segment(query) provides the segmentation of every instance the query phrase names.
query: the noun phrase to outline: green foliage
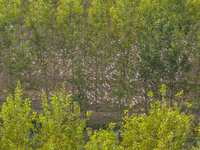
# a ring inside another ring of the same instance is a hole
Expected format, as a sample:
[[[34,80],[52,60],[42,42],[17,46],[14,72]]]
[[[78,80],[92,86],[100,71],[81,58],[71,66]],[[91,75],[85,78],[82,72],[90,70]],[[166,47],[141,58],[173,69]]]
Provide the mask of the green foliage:
[[[50,105],[44,92],[43,96],[42,103],[44,114],[39,114],[39,118],[36,117],[37,113],[31,113],[31,104],[28,98],[24,102],[22,99],[22,92],[19,81],[16,89],[14,98],[11,96],[7,98],[7,102],[3,104],[1,113],[0,117],[2,118],[3,122],[0,128],[1,135],[0,139],[0,143],[1,149],[25,149],[23,150],[31,149],[32,145],[37,143],[41,148],[39,149],[80,149],[85,145],[84,136],[83,132],[86,125],[85,120],[80,118],[80,108],[77,102],[74,102],[72,105],[70,99],[70,95],[64,95],[65,90],[63,85],[61,92],[55,93],[52,97],[51,105]],[[89,118],[92,112],[87,112],[87,118]],[[73,107],[73,112],[70,111],[70,106],[74,106]],[[33,121],[37,121],[36,122],[34,127]],[[31,136],[32,132],[34,134]]]
[[[34,139],[31,138],[31,129],[34,130],[32,122],[35,118],[36,117],[36,113],[31,114],[31,101],[28,100],[30,99],[23,100],[22,97],[22,92],[20,83],[18,82],[17,88],[16,88],[14,97],[11,96],[7,98],[7,101],[3,103],[2,110],[0,116],[0,117],[3,121],[3,122],[0,127],[1,137],[0,144],[0,148],[5,150],[10,149],[19,149],[26,150],[30,149],[31,145],[35,143]]]
[[[99,149],[106,150],[113,149],[117,150],[121,150],[125,149],[121,146],[117,146],[117,133],[114,132],[113,129],[115,125],[114,123],[110,123],[109,126],[110,127],[106,130],[103,130],[102,128],[98,131],[94,131],[94,133],[93,135],[91,129],[87,129],[89,135],[90,141],[85,145],[85,149],[88,150],[101,150]]]
[[[166,87],[164,84],[160,90],[163,96],[163,101],[151,104],[151,108],[149,111],[149,115],[143,114],[131,114],[127,109],[124,113],[125,115],[121,124],[121,129],[119,130],[119,134],[114,131],[115,123],[110,123],[108,129],[104,130],[102,128],[93,132],[92,128],[88,128],[87,131],[89,139],[86,144],[84,132],[86,125],[86,120],[80,118],[80,108],[77,102],[71,103],[70,95],[64,95],[65,91],[64,84],[60,92],[56,91],[49,102],[44,92],[43,94],[42,103],[43,111],[38,117],[36,112],[31,113],[31,104],[29,100],[30,99],[22,100],[22,92],[19,81],[13,98],[11,95],[3,105],[0,117],[3,121],[0,127],[1,136],[0,139],[0,143],[1,149],[32,149],[33,145],[37,144],[40,148],[37,149],[91,149],[95,150],[102,149],[172,149],[176,150],[185,148],[192,143],[188,142],[189,137],[191,139],[193,135],[191,130],[193,127],[193,115],[187,115],[183,112],[181,113],[176,103],[175,103],[173,108],[167,106],[164,96]],[[90,116],[92,111],[87,111],[87,120]],[[181,96],[184,91],[180,91],[177,96]],[[148,96],[153,96],[153,92],[149,92]],[[189,108],[192,105],[188,103],[186,104]],[[130,106],[131,110],[134,107]],[[199,138],[198,134],[197,140]]]
[[[180,112],[178,108],[167,108],[166,103],[162,104],[160,103],[162,102],[156,102],[153,106],[153,103],[149,112],[149,116],[145,115],[146,114],[136,115],[136,114],[130,117],[128,115],[123,118],[124,122],[126,123],[122,124],[121,134],[123,138],[123,140],[122,145],[123,145],[129,149],[181,149],[188,145],[187,141],[186,143],[187,138],[191,136],[191,131],[190,129],[192,124],[191,121],[193,118],[193,116],[188,116],[185,114]]]
[[[131,116],[125,111],[126,116],[123,118],[124,122],[122,122],[121,130],[121,134],[123,138],[122,144],[129,149],[181,149],[186,147],[192,143],[187,143],[187,138],[191,138],[192,134],[191,130],[193,126],[192,122],[194,118],[193,114],[189,116],[184,113],[185,112],[180,113],[180,109],[177,106],[176,102],[174,108],[168,108],[164,97],[166,85],[162,85],[162,87],[160,90],[163,96],[162,102],[157,101],[155,104],[151,104],[151,107],[149,111],[149,115],[143,114],[138,115],[134,114]],[[150,91],[149,97],[153,95]],[[177,94],[179,97],[182,91]]]
[[[197,109],[199,109],[200,103],[199,85],[200,73],[200,4],[199,0],[131,0],[34,0],[0,0],[0,75],[2,79],[0,82],[0,93],[6,96],[10,92],[14,98],[14,89],[18,80],[23,84],[22,89],[26,90],[26,97],[36,96],[32,93],[39,95],[39,91],[44,90],[48,99],[56,85],[61,86],[62,81],[66,83],[65,85],[71,93],[71,104],[64,103],[68,105],[77,105],[72,102],[77,101],[84,112],[88,109],[103,110],[107,110],[115,112],[122,112],[132,99],[134,104],[136,99],[145,105],[145,110],[148,114],[149,102],[148,95],[161,100],[161,95],[166,94],[166,101],[170,100],[170,107],[176,101],[180,107],[181,102],[190,98],[188,101],[193,101],[198,102]],[[43,102],[49,105],[48,110],[44,116],[52,117],[52,112],[53,106],[44,96]],[[160,94],[159,90],[161,83],[165,83],[168,87],[164,93]],[[33,106],[38,105],[37,101],[33,101]],[[64,111],[69,111],[67,106]],[[154,92],[148,94],[148,90]],[[143,96],[138,100],[136,97]],[[68,120],[64,117],[64,122]],[[193,96],[188,95],[191,92]],[[51,115],[47,116],[50,111]]]
[[[48,102],[47,98],[44,92],[42,102],[43,102],[43,106],[44,114],[39,114],[39,117],[38,122],[41,126],[41,128],[39,132],[36,136],[37,141],[40,141],[37,143],[43,147],[40,149],[78,149],[83,148],[84,144],[84,137],[83,132],[86,125],[86,124],[85,120],[80,119],[80,107],[79,107],[77,102],[74,102],[73,105],[71,104],[70,95],[65,96],[67,95],[64,94],[65,90],[63,85],[61,92],[57,93],[55,93],[52,97],[51,105],[48,104]],[[73,108],[73,112],[70,111],[70,106],[74,107]],[[91,113],[92,112],[87,112],[87,116],[89,117]]]
[[[108,107],[117,107],[119,112],[123,110],[122,107],[136,95],[142,94],[137,91],[138,83],[143,83],[139,86],[144,90],[143,97],[146,98],[149,90],[153,91],[156,98],[160,98],[158,89],[162,81],[169,87],[167,91],[172,106],[174,96],[180,89],[184,89],[184,97],[193,90],[197,94],[199,90],[199,38],[199,24],[199,0],[175,0],[171,1],[145,0],[117,0],[112,0],[106,1],[94,0],[90,1],[84,0],[61,0],[57,1],[53,0],[8,0],[0,0],[0,46],[2,50],[0,53],[0,71],[5,75],[1,84],[8,92],[14,93],[14,87],[19,79],[23,85],[23,89],[26,89],[27,98],[34,88],[34,90],[45,89],[48,98],[50,90],[52,92],[56,85],[68,80],[72,93],[72,100],[79,101],[81,106],[81,110],[95,99],[96,111],[100,103],[104,103]],[[195,98],[199,105],[199,93]],[[146,110],[149,102],[145,99]],[[65,75],[60,76],[61,70]]]
[[[143,114],[130,114],[128,110],[124,112],[126,115],[123,119],[121,126],[120,132],[120,136],[122,136],[122,141],[119,146],[116,136],[116,133],[112,132],[115,124],[111,123],[109,129],[105,130],[101,129],[98,131],[94,131],[93,135],[91,129],[88,129],[89,133],[90,141],[86,144],[85,148],[88,149],[148,149],[182,149],[190,146],[192,142],[188,142],[188,138],[190,138],[193,136],[191,130],[193,126],[192,122],[194,118],[193,114],[189,116],[184,113],[181,113],[176,103],[174,108],[168,107],[164,98],[163,99],[162,103],[158,101],[154,104],[151,104],[151,107],[149,111],[149,115]],[[160,91],[162,93],[163,97],[167,86],[163,85]],[[149,96],[152,96],[154,93],[150,92]],[[181,90],[178,94],[180,97]],[[190,107],[190,104],[187,105]]]

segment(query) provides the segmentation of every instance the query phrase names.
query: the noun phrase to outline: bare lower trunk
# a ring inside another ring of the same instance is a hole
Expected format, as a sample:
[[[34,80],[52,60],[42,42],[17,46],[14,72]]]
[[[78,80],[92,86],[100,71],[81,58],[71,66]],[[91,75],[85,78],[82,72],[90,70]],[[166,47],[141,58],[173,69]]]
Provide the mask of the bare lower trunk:
[[[96,80],[95,89],[95,110],[97,113],[98,103],[98,95],[97,97],[98,92],[97,94],[98,82],[97,78],[98,76],[97,77],[98,71],[98,60],[96,56],[96,71],[94,72],[96,72],[95,76]]]

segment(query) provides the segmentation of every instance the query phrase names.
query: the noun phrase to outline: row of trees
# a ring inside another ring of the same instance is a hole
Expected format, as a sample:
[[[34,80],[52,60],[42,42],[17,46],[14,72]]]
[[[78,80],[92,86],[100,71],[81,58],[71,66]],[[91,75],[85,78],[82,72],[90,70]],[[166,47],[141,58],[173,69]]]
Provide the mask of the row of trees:
[[[82,109],[85,109],[88,104],[93,103],[97,112],[99,104],[108,104],[105,106],[117,106],[119,111],[128,101],[134,103],[144,102],[147,112],[148,102],[147,91],[154,91],[156,98],[161,98],[160,94],[156,92],[163,81],[169,88],[169,97],[171,106],[176,92],[183,89],[186,96],[191,90],[195,93],[197,101],[199,101],[199,64],[200,60],[199,53],[199,46],[200,4],[199,0],[144,0],[140,1],[134,0],[106,0],[61,0],[57,1],[53,0],[2,0],[0,7],[0,64],[1,70],[3,77],[1,85],[2,91],[14,94],[14,88],[18,80],[21,82],[26,92],[26,97],[32,96],[39,89],[44,89],[47,94],[47,98],[49,98],[52,90],[58,85],[64,82],[69,93],[72,94],[73,101],[78,101]]]

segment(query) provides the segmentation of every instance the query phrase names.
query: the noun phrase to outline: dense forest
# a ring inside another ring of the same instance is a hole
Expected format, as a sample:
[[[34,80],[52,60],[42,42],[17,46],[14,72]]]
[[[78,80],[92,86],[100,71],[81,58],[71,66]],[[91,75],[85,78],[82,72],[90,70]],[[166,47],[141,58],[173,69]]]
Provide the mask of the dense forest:
[[[73,103],[77,103],[80,108],[81,119],[83,119],[88,109],[93,111],[91,119],[88,123],[97,122],[91,126],[98,126],[100,122],[121,121],[125,110],[130,109],[130,104],[134,109],[133,113],[137,111],[138,115],[144,114],[148,116],[155,102],[163,102],[164,97],[167,107],[173,108],[176,106],[181,112],[193,114],[195,125],[198,125],[200,101],[200,6],[200,0],[0,0],[0,96],[0,107],[8,103],[8,96],[15,97],[17,84],[19,80],[23,91],[21,97],[23,99],[30,98],[30,104],[31,112],[44,113],[44,104],[42,94],[45,91],[48,104],[52,103],[54,94],[59,92],[61,87],[66,89],[65,94],[71,96],[71,104],[70,111],[73,111]],[[160,90],[166,84],[166,92],[163,96]],[[189,101],[192,105],[189,109],[187,106]]]

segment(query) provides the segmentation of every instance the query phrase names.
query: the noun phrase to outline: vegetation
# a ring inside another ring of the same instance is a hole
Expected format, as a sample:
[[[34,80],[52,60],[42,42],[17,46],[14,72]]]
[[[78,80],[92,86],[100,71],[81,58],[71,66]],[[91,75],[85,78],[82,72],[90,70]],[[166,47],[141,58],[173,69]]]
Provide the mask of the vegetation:
[[[117,149],[182,149],[192,145],[194,150],[194,143],[189,141],[188,138],[192,139],[193,119],[194,119],[193,115],[187,115],[183,112],[181,113],[176,102],[174,108],[170,107],[168,108],[164,99],[165,85],[162,86],[161,90],[163,98],[161,102],[152,103],[149,111],[149,115],[143,114],[138,115],[131,112],[132,106],[130,104],[130,111],[126,110],[124,112],[125,116],[118,134],[114,131],[115,123],[110,123],[109,128],[105,130],[101,128],[97,132],[97,130],[92,133],[92,128],[87,128],[86,130],[89,137],[88,142],[83,138],[86,136],[84,133],[86,126],[86,121],[90,116],[92,112],[87,110],[86,119],[80,119],[80,108],[75,101],[72,106],[70,95],[65,95],[64,85],[60,92],[56,92],[53,94],[51,103],[50,105],[44,92],[42,101],[43,105],[43,113],[38,114],[35,112],[31,112],[31,102],[28,98],[24,101],[22,100],[20,83],[18,81],[18,85],[15,91],[14,97],[10,96],[3,105],[0,115],[2,122],[0,127],[1,137],[0,136],[1,149],[33,149],[33,145],[39,145],[41,149]],[[74,109],[70,111],[70,106]],[[188,108],[192,105],[188,104]],[[33,123],[35,120],[35,126]]]
[[[67,148],[71,149],[92,148],[97,149],[104,146],[108,148],[117,149],[142,148],[136,143],[146,142],[146,146],[156,149],[173,147],[177,149],[185,148],[188,141],[193,120],[196,127],[199,123],[200,91],[200,0],[194,0],[63,0],[0,0],[0,100],[2,124],[1,129],[1,149],[11,148],[28,149],[33,145],[37,145],[42,149],[58,149]],[[90,139],[86,144],[84,140],[85,128],[89,126],[98,126],[108,127],[108,129],[98,129],[101,131],[88,135]],[[120,142],[113,129],[120,128]],[[85,114],[93,109],[90,120],[86,120]],[[127,109],[132,116],[124,116],[123,112]],[[166,95],[162,95],[159,89],[166,89]],[[184,125],[180,125],[184,119],[189,121]],[[189,109],[185,104],[190,102],[192,105]],[[125,140],[127,136],[136,141]],[[152,121],[157,123],[149,128]],[[129,130],[136,134],[128,135]],[[117,125],[107,124],[114,121]],[[168,88],[161,87],[164,83]],[[138,128],[133,129],[132,124]],[[149,142],[152,138],[155,142]],[[181,136],[180,141],[176,138]],[[148,96],[154,94],[153,98]],[[170,126],[166,120],[170,121]],[[125,123],[120,126],[120,122]],[[21,88],[18,81],[22,84]],[[132,104],[133,108],[128,107]],[[174,116],[178,116],[175,120]]]
[[[7,102],[3,106],[1,113],[1,117],[3,122],[0,129],[1,135],[1,149],[22,149],[26,150],[31,148],[34,144],[41,146],[40,150],[41,149],[78,149],[84,146],[84,136],[83,132],[86,125],[85,119],[80,119],[80,108],[76,102],[73,103],[73,112],[70,112],[70,107],[71,101],[70,95],[66,96],[64,93],[64,85],[60,93],[54,93],[52,100],[50,105],[47,99],[45,93],[44,93],[42,101],[43,105],[43,113],[37,115],[36,111],[31,113],[31,101],[27,98],[24,103],[22,99],[21,88],[19,81],[16,89],[14,99],[12,96],[8,97]],[[92,113],[88,111],[86,115],[89,118]]]
[[[61,86],[64,81],[68,94],[71,94],[73,101],[78,101],[83,112],[89,108],[99,112],[103,110],[122,113],[124,108],[131,103],[140,103],[147,113],[149,108],[148,91],[153,91],[156,98],[161,99],[161,95],[157,92],[163,82],[168,85],[166,101],[170,101],[170,106],[172,106],[175,100],[175,93],[184,89],[184,97],[181,101],[188,99],[199,104],[199,34],[199,14],[199,10],[200,4],[199,0],[171,0],[167,1],[155,0],[144,0],[140,1],[134,0],[119,1],[87,0],[29,0],[25,1],[21,0],[1,0],[0,11],[0,46],[1,50],[0,55],[1,78],[0,91],[2,96],[2,100],[11,93],[13,94],[18,80],[22,83],[24,91],[23,98],[28,98],[33,99],[34,107],[38,108],[38,101],[42,90],[46,92],[48,100],[50,98],[53,91],[56,86]]]

